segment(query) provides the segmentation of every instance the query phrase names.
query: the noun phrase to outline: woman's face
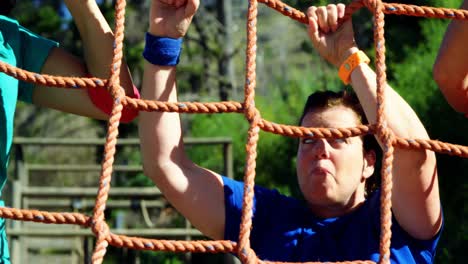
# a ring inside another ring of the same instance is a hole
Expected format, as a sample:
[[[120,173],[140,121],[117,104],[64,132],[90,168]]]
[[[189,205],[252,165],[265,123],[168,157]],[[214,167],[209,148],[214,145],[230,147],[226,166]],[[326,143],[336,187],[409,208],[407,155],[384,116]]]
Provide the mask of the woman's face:
[[[372,175],[374,170],[375,156],[373,153],[364,155],[362,137],[350,137],[352,138],[334,139],[301,139],[298,150],[297,161],[297,173],[299,185],[301,190],[312,209],[316,208],[318,214],[321,214],[320,210],[328,210],[325,208],[333,208],[334,212],[344,210],[343,213],[365,200],[365,180]],[[307,127],[348,128],[360,125],[360,122],[355,112],[349,108],[344,106],[337,106],[329,108],[317,110],[307,113],[302,122],[302,126]]]

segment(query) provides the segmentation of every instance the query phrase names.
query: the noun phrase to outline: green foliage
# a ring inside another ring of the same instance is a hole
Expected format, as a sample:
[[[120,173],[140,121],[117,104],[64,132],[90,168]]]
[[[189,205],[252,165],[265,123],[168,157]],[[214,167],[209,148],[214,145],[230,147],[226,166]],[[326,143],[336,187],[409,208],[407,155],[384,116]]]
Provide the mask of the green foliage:
[[[235,178],[240,179],[242,178],[245,160],[244,155],[245,151],[244,147],[248,127],[248,123],[246,122],[241,114],[214,114],[210,115],[194,115],[190,123],[190,132],[188,132],[188,136],[195,137],[228,137],[232,139],[233,143],[232,147],[234,155],[234,172]],[[215,150],[211,146],[209,151],[205,148],[188,148],[187,150],[190,156],[194,161],[202,166],[221,173],[223,169],[222,166],[222,158],[220,149]]]
[[[21,23],[25,27],[34,32],[39,32],[43,34],[43,36],[54,39],[56,33],[60,31],[62,20],[58,13],[50,6],[46,6],[35,8],[32,2],[21,2],[14,10],[14,15]]]
[[[150,252],[144,251],[142,252],[141,253],[141,262],[144,263],[151,263],[172,264],[183,264],[184,262],[182,259],[183,255],[175,253],[157,252]]]

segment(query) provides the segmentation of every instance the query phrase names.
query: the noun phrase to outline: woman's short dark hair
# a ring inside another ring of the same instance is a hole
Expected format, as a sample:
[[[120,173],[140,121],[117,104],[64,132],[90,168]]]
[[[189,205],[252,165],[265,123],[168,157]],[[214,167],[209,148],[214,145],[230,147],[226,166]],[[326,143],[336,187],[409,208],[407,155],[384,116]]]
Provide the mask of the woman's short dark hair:
[[[346,91],[337,92],[329,91],[317,91],[310,95],[307,100],[300,118],[299,125],[302,125],[303,120],[308,113],[317,110],[323,110],[337,106],[344,106],[349,108],[355,112],[361,124],[365,125],[369,124],[365,115],[365,113],[355,93]],[[374,175],[373,177],[369,177],[366,181],[366,192],[368,195],[380,186],[380,172],[379,167],[382,155],[382,151],[375,137],[371,134],[362,136],[364,152],[374,151],[376,155],[376,165]]]
[[[16,0],[0,0],[0,15],[9,15],[12,10],[15,6],[16,4]]]

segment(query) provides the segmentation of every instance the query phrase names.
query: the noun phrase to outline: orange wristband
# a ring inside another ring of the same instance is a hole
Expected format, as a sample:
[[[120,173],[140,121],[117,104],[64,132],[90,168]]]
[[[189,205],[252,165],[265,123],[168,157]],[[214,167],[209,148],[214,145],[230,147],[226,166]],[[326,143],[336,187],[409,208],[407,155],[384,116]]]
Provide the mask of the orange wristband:
[[[360,50],[359,51],[354,53],[347,58],[342,64],[339,69],[339,71],[338,75],[345,85],[348,85],[350,82],[350,76],[352,72],[359,64],[364,63],[369,64],[370,60],[366,55],[365,53]]]

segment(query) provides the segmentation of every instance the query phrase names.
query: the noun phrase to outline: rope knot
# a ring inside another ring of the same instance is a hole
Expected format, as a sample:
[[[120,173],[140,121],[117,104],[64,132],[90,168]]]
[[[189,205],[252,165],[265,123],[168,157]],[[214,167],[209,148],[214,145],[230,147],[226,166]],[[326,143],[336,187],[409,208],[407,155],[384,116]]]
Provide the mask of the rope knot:
[[[91,223],[91,227],[94,234],[99,237],[105,238],[109,236],[110,232],[109,226],[108,225],[104,220],[100,220],[98,221],[93,219]]]

